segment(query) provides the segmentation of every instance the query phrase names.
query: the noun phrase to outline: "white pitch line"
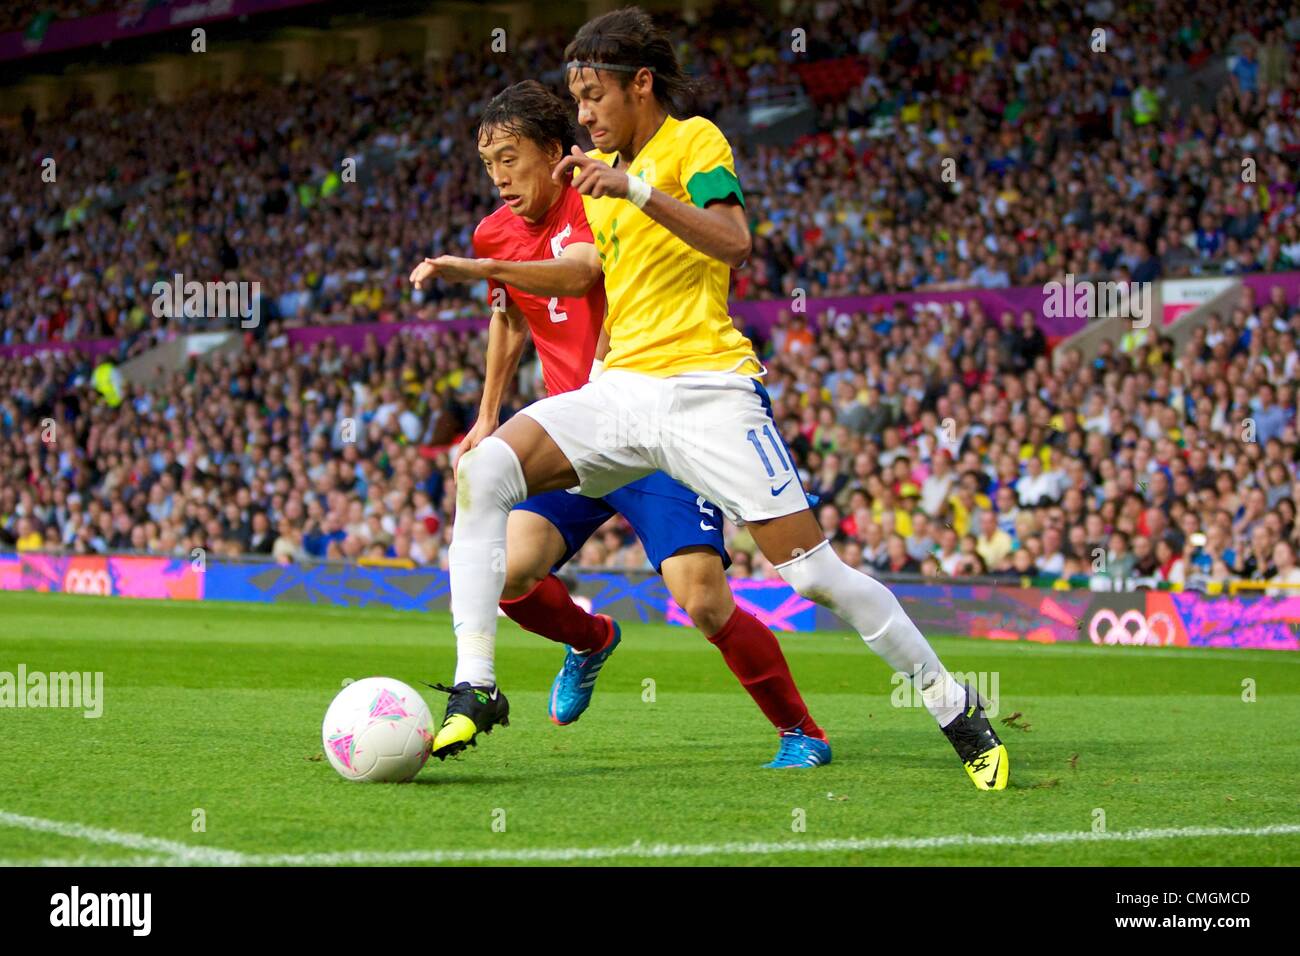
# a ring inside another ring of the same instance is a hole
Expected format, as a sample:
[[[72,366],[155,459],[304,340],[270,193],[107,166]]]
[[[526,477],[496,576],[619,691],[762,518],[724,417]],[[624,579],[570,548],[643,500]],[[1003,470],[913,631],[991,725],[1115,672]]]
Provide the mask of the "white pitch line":
[[[1212,837],[1259,837],[1300,834],[1300,823],[1251,828],[1189,827],[1094,833],[1090,831],[1001,835],[976,835],[966,834],[932,837],[901,837],[689,845],[669,844],[634,844],[617,847],[565,848],[506,850],[502,849],[377,852],[352,852],[288,855],[248,855],[243,861],[246,866],[310,866],[423,863],[564,862],[605,860],[618,858],[671,859],[717,856],[761,856],[778,854],[886,850],[922,850],[955,847],[1007,846],[1014,847],[1094,842],[1135,842]]]
[[[149,855],[121,858],[50,858],[31,861],[0,861],[0,866],[156,866],[193,865],[242,866],[308,866],[531,862],[535,863],[594,861],[622,858],[675,859],[720,856],[761,856],[782,854],[891,850],[916,850],[992,846],[1023,847],[1098,842],[1141,842],[1181,839],[1233,837],[1263,837],[1300,834],[1300,824],[1283,824],[1252,828],[1186,827],[1107,832],[1073,831],[1011,835],[960,834],[930,837],[897,837],[795,841],[703,844],[633,844],[615,847],[401,851],[385,852],[359,851],[307,854],[249,854],[204,847],[194,847],[164,839],[0,812],[0,826],[9,826],[138,850],[154,851]]]
[[[239,865],[247,862],[244,854],[212,848],[192,846],[178,842],[144,835],[38,818],[0,811],[0,826],[50,834],[71,839],[121,847],[167,857],[180,864],[211,865]]]

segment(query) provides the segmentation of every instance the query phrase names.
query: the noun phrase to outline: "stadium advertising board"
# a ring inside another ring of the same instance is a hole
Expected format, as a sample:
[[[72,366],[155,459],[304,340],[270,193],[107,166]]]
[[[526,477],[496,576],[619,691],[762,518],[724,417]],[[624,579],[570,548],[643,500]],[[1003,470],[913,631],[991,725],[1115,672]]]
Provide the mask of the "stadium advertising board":
[[[900,302],[911,313],[953,303],[959,315],[965,315],[972,303],[978,302],[992,322],[1008,310],[1018,317],[1025,309],[1033,313],[1051,341],[1077,333],[1087,320],[1077,315],[1044,316],[1045,292],[1040,288],[1018,288],[905,293],[807,299],[803,313],[809,316],[862,312],[878,314],[891,311]],[[449,333],[477,332],[487,329],[487,318],[299,326],[284,330],[289,344],[299,347],[310,346],[329,340],[358,351],[372,337],[381,348],[396,334],[430,339]],[[1234,279],[1207,279],[1169,280],[1161,283],[1162,319],[1165,325],[1216,295]],[[766,332],[792,304],[787,299],[732,301],[728,307],[740,326]],[[0,357],[18,357],[79,349],[94,357],[114,350],[120,343],[112,338],[68,343],[0,344]],[[1274,286],[1283,288],[1289,301],[1300,295],[1300,272],[1247,275],[1240,281],[1254,289],[1260,301],[1264,301]]]
[[[1215,278],[1187,279],[1168,280],[1161,284],[1162,306],[1162,318],[1164,326],[1172,324],[1185,314],[1208,302],[1232,286],[1235,281],[1231,278]]]
[[[925,632],[1006,641],[1026,641],[1043,644],[1089,642],[1099,646],[1188,647],[1300,650],[1300,596],[1279,598],[1264,596],[1211,597],[1193,592],[1136,591],[1123,593],[1068,591],[972,584],[897,584],[892,587],[908,613]],[[447,572],[434,568],[409,569],[350,565],[288,565],[210,560],[201,571],[188,559],[135,556],[59,556],[26,554],[0,556],[0,590],[67,593],[172,600],[224,600],[260,603],[292,603],[418,611],[447,610],[450,592]],[[623,619],[691,626],[686,614],[672,599],[658,576],[645,572],[587,572],[576,575],[576,592],[594,611]],[[791,633],[844,628],[833,615],[803,598],[780,580],[732,580],[736,602],[776,632]]]

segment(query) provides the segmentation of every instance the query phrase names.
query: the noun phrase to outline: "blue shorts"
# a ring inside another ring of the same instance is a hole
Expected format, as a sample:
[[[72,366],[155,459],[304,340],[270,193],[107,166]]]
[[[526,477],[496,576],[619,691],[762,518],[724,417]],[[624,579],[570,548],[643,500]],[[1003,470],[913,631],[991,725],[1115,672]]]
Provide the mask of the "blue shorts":
[[[721,512],[716,506],[662,472],[655,472],[600,498],[592,498],[562,490],[540,494],[524,500],[515,508],[541,515],[558,529],[565,543],[565,554],[555,566],[556,571],[574,556],[598,528],[616,514],[621,514],[628,522],[640,540],[654,571],[659,572],[663,561],[683,548],[694,546],[710,547],[718,553],[725,568],[731,563],[723,541]]]

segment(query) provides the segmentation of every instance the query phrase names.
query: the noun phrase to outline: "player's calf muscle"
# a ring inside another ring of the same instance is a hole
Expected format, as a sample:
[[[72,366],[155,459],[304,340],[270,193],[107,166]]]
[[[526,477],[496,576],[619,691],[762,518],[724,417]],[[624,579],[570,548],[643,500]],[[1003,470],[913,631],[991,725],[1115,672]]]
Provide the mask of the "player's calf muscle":
[[[544,563],[542,555],[535,549],[518,542],[512,535],[507,537],[507,570],[501,598],[506,601],[516,600],[531,591],[549,572],[551,565]]]
[[[525,595],[550,573],[550,569],[563,557],[565,548],[564,541],[559,532],[550,522],[528,511],[516,510],[511,512],[507,527],[507,564],[506,579],[502,595],[503,600],[514,600]]]
[[[683,549],[662,562],[661,572],[665,583],[674,599],[691,619],[693,623],[707,638],[721,631],[734,611],[735,605],[720,559],[714,550],[702,549]]]

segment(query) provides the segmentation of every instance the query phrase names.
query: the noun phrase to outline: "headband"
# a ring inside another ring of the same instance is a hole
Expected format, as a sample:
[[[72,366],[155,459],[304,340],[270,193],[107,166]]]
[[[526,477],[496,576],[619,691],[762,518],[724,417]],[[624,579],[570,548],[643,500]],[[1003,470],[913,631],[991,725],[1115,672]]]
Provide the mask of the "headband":
[[[637,66],[618,64],[611,64],[589,61],[571,60],[565,66],[566,72],[576,69],[590,68],[596,70],[620,72],[635,73],[644,68],[655,74],[655,66]]]

